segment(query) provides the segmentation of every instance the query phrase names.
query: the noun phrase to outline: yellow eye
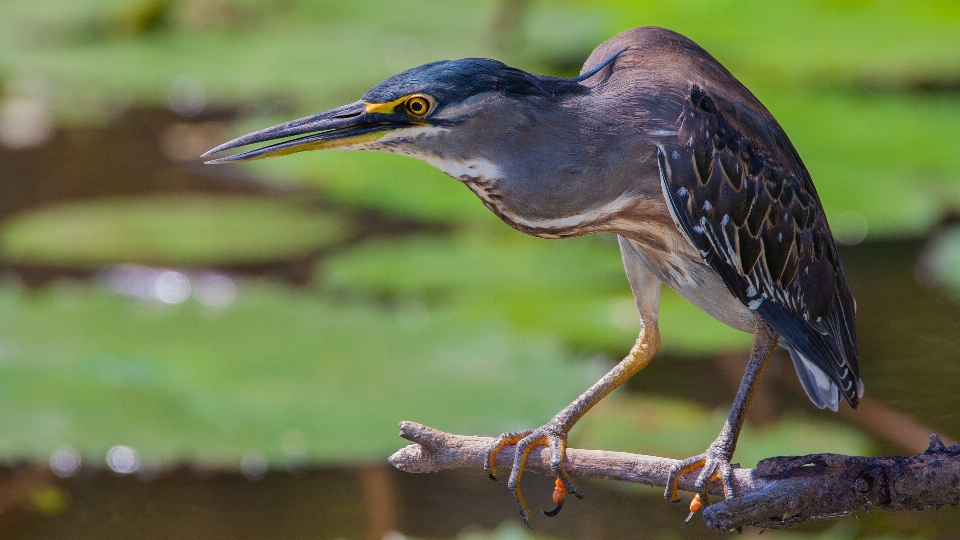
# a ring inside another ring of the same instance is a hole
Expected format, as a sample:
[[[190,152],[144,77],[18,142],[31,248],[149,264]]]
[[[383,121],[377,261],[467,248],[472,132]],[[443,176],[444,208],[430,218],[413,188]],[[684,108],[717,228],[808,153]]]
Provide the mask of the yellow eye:
[[[415,116],[423,116],[427,114],[431,108],[431,104],[429,100],[422,96],[413,96],[406,101],[405,104],[408,111]]]

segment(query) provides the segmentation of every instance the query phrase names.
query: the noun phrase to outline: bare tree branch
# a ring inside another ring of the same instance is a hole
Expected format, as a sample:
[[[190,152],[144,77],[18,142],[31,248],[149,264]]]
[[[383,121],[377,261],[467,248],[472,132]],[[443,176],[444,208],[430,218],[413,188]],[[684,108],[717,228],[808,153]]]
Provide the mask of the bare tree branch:
[[[745,526],[776,528],[793,527],[805,521],[841,517],[861,509],[882,508],[890,512],[960,504],[960,445],[945,447],[937,435],[931,435],[928,450],[915,456],[857,457],[832,454],[819,454],[797,457],[777,457],[764,460],[754,469],[735,468],[733,481],[736,497],[710,506],[704,510],[703,517],[708,526],[717,530],[730,530]],[[400,436],[415,443],[396,452],[388,461],[400,470],[419,473],[461,468],[482,468],[487,452],[494,439],[489,437],[452,435],[412,422],[402,422]],[[571,448],[567,450],[566,467],[571,476],[624,481],[658,487],[666,485],[668,471],[677,460],[636,454]],[[545,446],[531,450],[526,470],[550,476],[549,452]],[[497,456],[496,465],[508,470],[514,459],[513,447],[508,447]],[[680,482],[680,490],[693,491],[694,475],[687,474]],[[720,485],[714,485],[711,492],[720,496]]]

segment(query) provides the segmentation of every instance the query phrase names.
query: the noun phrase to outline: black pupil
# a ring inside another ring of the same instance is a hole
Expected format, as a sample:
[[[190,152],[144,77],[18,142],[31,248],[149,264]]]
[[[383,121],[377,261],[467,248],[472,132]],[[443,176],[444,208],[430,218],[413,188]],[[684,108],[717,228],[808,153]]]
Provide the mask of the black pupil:
[[[411,102],[411,110],[416,113],[419,113],[423,111],[424,107],[423,103],[419,100],[415,100]]]

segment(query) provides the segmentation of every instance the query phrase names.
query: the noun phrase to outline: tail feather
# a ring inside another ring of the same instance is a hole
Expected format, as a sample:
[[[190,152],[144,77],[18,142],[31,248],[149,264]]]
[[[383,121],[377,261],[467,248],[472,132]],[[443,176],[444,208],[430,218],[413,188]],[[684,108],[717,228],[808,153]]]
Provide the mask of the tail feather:
[[[793,348],[781,341],[781,345],[789,351],[797,374],[808,397],[819,409],[828,408],[835,412],[838,411],[841,395],[839,388],[826,373],[825,373],[815,364]],[[862,383],[858,381],[858,389],[862,396]]]

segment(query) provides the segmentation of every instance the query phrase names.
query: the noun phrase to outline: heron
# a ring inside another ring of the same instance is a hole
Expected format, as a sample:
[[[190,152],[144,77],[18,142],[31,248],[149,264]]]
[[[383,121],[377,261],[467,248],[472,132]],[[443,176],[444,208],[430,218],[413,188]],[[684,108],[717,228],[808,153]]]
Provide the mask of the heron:
[[[750,402],[778,344],[787,350],[807,396],[817,407],[837,410],[842,399],[855,409],[863,393],[856,342],[855,307],[823,208],[809,173],[783,129],[761,102],[708,52],[683,35],[657,26],[627,30],[600,44],[588,57],[578,77],[566,78],[529,73],[490,59],[474,58],[426,63],[386,79],[353,103],[244,135],[210,150],[204,156],[257,143],[268,144],[206,163],[238,162],[319,149],[378,151],[421,159],[462,183],[505,223],[524,234],[553,239],[603,232],[616,234],[625,271],[637,307],[641,328],[635,344],[619,363],[542,427],[499,435],[489,452],[484,469],[496,480],[495,456],[508,445],[516,448],[508,484],[522,518],[529,527],[530,512],[519,485],[530,450],[546,445],[556,482],[554,516],[568,495],[583,496],[564,468],[568,434],[575,423],[605,396],[649,364],[660,346],[658,311],[661,288],[664,284],[722,323],[753,335],[752,350],[728,416],[716,440],[702,453],[679,462],[670,469],[664,497],[676,503],[680,478],[697,470],[695,499],[709,505],[708,487],[720,481],[725,498],[734,497],[731,460]]]

